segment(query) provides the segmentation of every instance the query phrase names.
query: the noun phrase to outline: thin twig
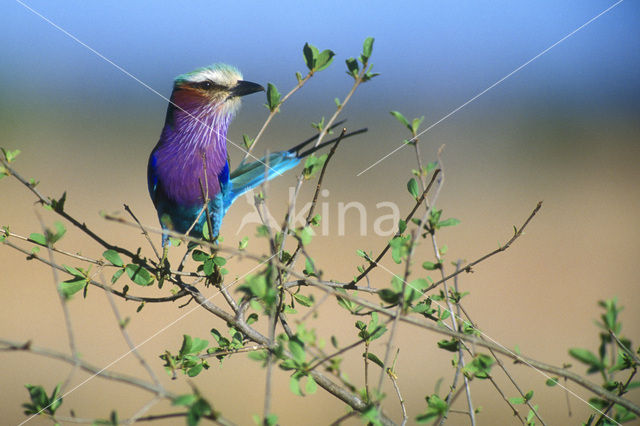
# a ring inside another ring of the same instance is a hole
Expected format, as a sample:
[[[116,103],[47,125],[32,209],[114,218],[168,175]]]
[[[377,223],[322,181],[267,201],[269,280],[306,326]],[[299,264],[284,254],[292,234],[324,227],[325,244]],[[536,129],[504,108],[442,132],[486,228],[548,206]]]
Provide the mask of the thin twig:
[[[515,229],[514,234],[505,244],[494,250],[467,264],[457,271],[436,282],[423,291],[425,293],[437,287],[444,282],[464,272],[471,273],[473,267],[478,264],[491,257],[508,249],[512,243],[522,235],[524,230],[536,214],[538,213],[542,206],[542,200],[536,206],[520,228]]]
[[[377,266],[379,261],[381,260],[390,248],[389,242],[376,258],[375,260],[371,259],[367,259],[370,263],[368,267],[357,277],[351,281],[350,286],[354,286],[362,279],[369,274],[369,272]],[[440,171],[439,169],[434,171],[431,181],[427,187],[416,201],[414,207],[405,218],[405,223],[409,223],[409,222],[413,216],[424,200],[427,194],[430,190],[438,175]],[[393,236],[396,237],[401,234],[397,233]]]
[[[63,395],[65,391],[79,367],[80,361],[75,340],[71,318],[66,299],[59,284],[60,282],[57,269],[55,267],[51,267],[54,287],[63,311],[65,326],[67,333],[69,347],[74,361],[73,367],[61,387],[61,392]],[[50,262],[51,264],[55,264],[54,255],[51,242],[48,242],[47,246]],[[44,236],[48,233],[41,216],[37,211],[36,215],[40,223]]]
[[[130,215],[139,226],[143,234],[149,243],[149,244],[154,252],[159,262],[162,258],[155,246],[148,233],[144,228],[141,223],[135,215],[127,204],[123,204],[124,210],[130,214]]]
[[[273,118],[279,111],[280,106],[282,106],[288,99],[293,94],[298,90],[314,75],[314,71],[309,71],[309,73],[303,78],[299,80],[296,86],[292,89],[283,97],[281,99],[277,106],[272,110],[270,112],[265,122],[254,139],[251,145],[247,149],[241,161],[241,165],[247,159]]]
[[[142,356],[137,349],[138,347],[131,339],[126,329],[126,321],[124,321],[115,302],[115,300],[111,292],[105,291],[106,296],[112,309],[122,335],[130,350],[147,372],[157,388],[162,391],[157,395],[162,396],[164,393],[164,389],[159,379],[153,370]],[[101,281],[105,281],[104,276]]]

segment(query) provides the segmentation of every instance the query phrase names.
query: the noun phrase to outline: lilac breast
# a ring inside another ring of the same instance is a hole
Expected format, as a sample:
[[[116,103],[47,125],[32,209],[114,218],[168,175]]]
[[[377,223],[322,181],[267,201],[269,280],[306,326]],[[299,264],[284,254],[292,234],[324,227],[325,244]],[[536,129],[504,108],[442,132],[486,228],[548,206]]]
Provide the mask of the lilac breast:
[[[155,153],[155,164],[158,181],[168,199],[181,205],[188,206],[203,203],[201,184],[210,199],[221,191],[220,184],[218,177],[227,164],[226,137],[230,117],[222,117],[209,111],[195,111],[190,114],[180,111],[175,111],[175,116],[172,123],[166,123]]]

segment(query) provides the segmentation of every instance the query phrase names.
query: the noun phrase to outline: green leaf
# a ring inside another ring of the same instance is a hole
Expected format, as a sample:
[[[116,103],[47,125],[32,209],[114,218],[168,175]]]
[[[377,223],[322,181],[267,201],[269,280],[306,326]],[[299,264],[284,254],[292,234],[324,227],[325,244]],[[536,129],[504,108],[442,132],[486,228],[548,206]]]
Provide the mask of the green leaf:
[[[239,242],[238,247],[239,250],[245,250],[248,245],[248,240],[249,240],[248,236],[244,236]]]
[[[379,366],[380,368],[384,368],[384,363],[374,354],[370,352],[367,352],[366,355],[367,359],[373,362]],[[363,352],[363,356],[365,355]]]
[[[306,381],[305,388],[305,392],[308,394],[314,394],[317,390],[317,384],[314,379],[312,375],[308,375]]]
[[[63,237],[66,232],[66,229],[62,223],[58,221],[54,222],[54,226],[56,229],[55,231],[49,230],[51,229],[46,229],[45,234],[47,241],[48,241],[52,244],[56,243],[58,241]]]
[[[175,406],[191,406],[198,398],[198,396],[193,394],[184,394],[186,395],[181,395],[172,400],[172,405]]]
[[[261,351],[257,351],[249,352],[248,357],[253,360],[256,361],[264,361],[268,358],[267,351],[265,350],[259,350]]]
[[[53,199],[50,199],[51,207],[53,210],[60,213],[63,212],[66,199],[66,190],[61,197],[61,198],[57,200]]]
[[[14,150],[8,150],[2,149],[2,153],[3,152],[7,162],[10,163],[14,161],[17,156],[22,152],[18,149]]]
[[[419,278],[414,280],[409,283],[409,287],[417,291],[421,291],[429,287],[431,285],[430,284],[427,280],[422,278]]]
[[[294,299],[303,306],[310,307],[313,305],[313,300],[310,298],[301,294],[298,293],[293,295]]]
[[[407,188],[409,192],[413,197],[413,198],[417,200],[419,196],[419,191],[417,181],[413,178],[412,178],[408,181],[407,186]]]
[[[328,157],[327,153],[322,155],[323,156],[317,157],[313,154],[306,158],[303,173],[306,180],[308,180],[312,178],[316,172],[320,170]]]
[[[87,284],[87,279],[83,277],[81,278],[75,277],[71,279],[63,282],[59,286],[61,292],[65,299],[68,299],[76,293],[84,289]]]
[[[400,264],[405,257],[407,256],[409,248],[408,246],[411,235],[403,236],[394,237],[389,243],[392,250],[392,258],[396,264]]]
[[[426,262],[423,262],[422,267],[427,270],[433,270],[440,269],[441,265],[440,263],[436,262],[436,263],[428,261],[424,261]]]
[[[301,364],[305,361],[306,355],[304,348],[304,343],[298,338],[295,336],[290,338],[288,344],[289,349],[291,352],[295,361],[299,364]]]
[[[314,67],[316,72],[321,71],[327,68],[332,62],[335,55],[333,51],[326,49],[318,54],[315,62]]]
[[[413,135],[416,135],[418,132],[419,127],[423,120],[424,120],[424,116],[420,118],[415,118],[413,119],[410,127],[409,128]]]
[[[377,294],[380,298],[387,303],[391,304],[395,304],[394,305],[398,303],[400,298],[400,294],[390,289],[380,289]]]
[[[559,380],[558,378],[549,378],[545,383],[547,386],[552,387],[557,385]]]
[[[407,223],[405,220],[401,219],[400,218],[398,225],[398,234],[400,234],[404,233],[407,227]]]
[[[280,103],[281,95],[275,85],[268,83],[267,94],[266,92],[267,97],[268,107],[271,112],[275,111],[279,107]]]
[[[515,405],[522,404],[523,404],[526,402],[525,398],[519,397],[511,397],[513,398],[509,398],[509,402],[510,402]]]
[[[461,221],[455,218],[448,218],[448,219],[441,221],[437,223],[436,228],[448,227],[449,226],[454,226],[460,223]]]
[[[198,364],[192,367],[187,370],[187,375],[190,377],[194,377],[198,375],[203,369],[204,368],[203,364]]]
[[[494,364],[495,360],[491,356],[484,354],[478,354],[473,358],[472,362],[467,364],[462,370],[464,375],[470,378],[475,377],[480,379],[484,379],[488,378],[491,370],[491,366]]]
[[[345,61],[348,71],[347,70],[347,74],[351,75],[353,78],[357,78],[359,73],[359,66],[357,60],[354,58],[350,58]]]
[[[243,139],[243,143],[246,150],[250,149],[254,142],[254,139],[245,134],[242,135]],[[269,99],[268,95],[267,96]]]
[[[29,240],[38,244],[45,246],[47,245],[47,242],[45,236],[39,233],[31,233],[29,236]]]
[[[367,37],[363,43],[362,60],[363,63],[366,63],[371,56],[373,47],[374,39],[373,37]]]
[[[300,229],[295,230],[296,234],[301,241],[304,246],[308,245],[311,241],[313,236],[313,232],[311,228],[308,226],[305,227]]]
[[[390,111],[390,114],[394,116],[398,122],[399,122],[411,131],[411,126],[408,121],[404,116],[404,115],[397,111]]]
[[[299,382],[301,378],[302,377],[295,374],[290,378],[290,380],[289,385],[290,389],[295,395],[299,396],[303,396],[300,386]]]
[[[193,344],[192,342],[190,354],[196,354],[207,348],[208,344],[210,343],[206,340],[197,338],[193,338]]]
[[[452,352],[457,352],[459,349],[460,342],[456,339],[448,340],[444,339],[446,340],[441,340],[437,342],[438,347],[445,350]]]
[[[140,265],[132,264],[126,264],[125,270],[130,279],[135,283],[142,286],[148,286],[153,283],[154,279],[149,272]]]
[[[120,277],[125,271],[124,269],[118,269],[113,275],[111,279],[111,283],[114,284]]]
[[[314,71],[316,63],[316,59],[319,53],[317,48],[309,43],[305,43],[303,50],[303,54],[305,61],[305,63],[310,71]]]
[[[446,402],[440,398],[437,394],[433,394],[426,397],[428,407],[425,413],[417,416],[415,420],[419,423],[425,423],[436,419],[440,417],[445,417],[447,414],[449,408]]]
[[[569,354],[576,359],[581,362],[590,366],[597,371],[601,371],[604,367],[602,363],[598,357],[590,351],[586,349],[578,348],[573,348],[569,350]]]
[[[201,250],[195,249],[192,253],[192,259],[198,262],[203,262],[210,258],[209,254]]]
[[[120,256],[115,250],[109,249],[104,252],[103,255],[105,258],[107,260],[112,264],[121,268],[124,264]]]

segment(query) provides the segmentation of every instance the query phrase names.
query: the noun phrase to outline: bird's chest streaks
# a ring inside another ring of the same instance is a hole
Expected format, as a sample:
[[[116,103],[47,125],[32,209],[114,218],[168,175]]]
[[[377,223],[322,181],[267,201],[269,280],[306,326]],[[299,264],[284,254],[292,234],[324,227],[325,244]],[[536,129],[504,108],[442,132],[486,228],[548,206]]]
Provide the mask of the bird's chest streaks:
[[[226,152],[218,152],[214,149],[200,149],[184,150],[176,149],[169,145],[158,149],[155,154],[155,170],[160,190],[168,200],[183,206],[203,205],[203,191],[210,200],[221,192],[219,176],[226,166]]]

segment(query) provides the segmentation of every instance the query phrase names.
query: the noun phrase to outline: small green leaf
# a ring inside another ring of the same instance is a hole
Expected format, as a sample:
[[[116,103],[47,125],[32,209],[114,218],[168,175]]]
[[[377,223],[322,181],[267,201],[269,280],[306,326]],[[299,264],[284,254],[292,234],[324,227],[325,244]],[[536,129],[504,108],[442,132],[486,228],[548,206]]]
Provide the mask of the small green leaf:
[[[326,49],[318,54],[315,62],[314,67],[316,72],[321,71],[327,68],[332,62],[335,55],[333,51]]]
[[[309,375],[308,374],[305,386],[305,390],[307,394],[314,394],[317,390],[317,384],[314,379],[313,376]]]
[[[172,400],[172,405],[175,406],[191,406],[198,398],[198,396],[193,394],[184,394],[186,395],[181,395]]]
[[[288,346],[292,354],[294,359],[297,363],[302,364],[305,360],[306,356],[304,348],[304,344],[299,338],[295,337],[289,339]]]
[[[424,261],[426,262],[423,262],[422,267],[427,270],[433,270],[440,269],[441,264],[436,262],[436,263],[428,261]]]
[[[10,163],[14,161],[17,156],[22,152],[18,149],[14,150],[8,150],[2,149],[2,151],[8,163]]]
[[[296,230],[296,234],[300,239],[303,245],[308,245],[311,241],[313,236],[313,232],[309,226],[304,227],[304,228]]]
[[[45,236],[39,233],[31,233],[29,236],[29,240],[36,243],[41,245],[46,246],[47,244]]]
[[[379,366],[380,368],[384,368],[384,365],[382,361],[374,354],[370,352],[367,352],[366,355],[368,360],[372,361],[373,362]]]
[[[547,386],[552,387],[557,385],[559,380],[558,378],[549,378],[545,383]]]
[[[448,219],[441,221],[438,222],[436,226],[436,228],[448,227],[449,226],[454,226],[460,223],[461,221],[455,218],[448,218]]]
[[[267,97],[268,107],[271,112],[275,111],[279,107],[280,103],[281,95],[275,85],[268,83],[267,94],[266,92]]]
[[[244,146],[247,150],[250,149],[254,142],[254,139],[245,134],[242,135],[243,139],[243,142]],[[268,94],[267,97],[269,98]]]
[[[350,58],[345,61],[348,71],[347,70],[347,74],[351,75],[353,78],[357,78],[359,73],[359,66],[357,60],[354,58]]]
[[[194,377],[198,375],[203,369],[204,368],[203,364],[198,364],[192,367],[187,370],[187,375],[190,377]]]
[[[412,178],[408,181],[407,186],[407,188],[409,192],[413,197],[413,198],[417,200],[419,196],[419,192],[418,185],[417,181],[413,178]]]
[[[125,271],[124,269],[118,269],[113,275],[111,279],[111,282],[112,284],[116,282]]]
[[[240,250],[245,250],[248,245],[249,236],[245,236],[239,241],[238,248]]]
[[[409,128],[413,135],[416,135],[418,132],[419,127],[423,120],[424,120],[424,116],[420,118],[415,118],[413,119],[410,127]]]
[[[198,262],[203,262],[210,258],[209,254],[201,250],[195,249],[192,253],[192,259]]]
[[[305,63],[310,71],[315,71],[314,69],[316,65],[316,59],[319,53],[318,49],[314,46],[309,44],[310,43],[305,43],[303,50],[303,54],[305,61]]]
[[[290,389],[295,395],[299,396],[303,396],[300,386],[299,380],[300,382],[301,377],[295,374],[290,378],[290,380],[289,385]]]
[[[293,295],[294,299],[299,303],[303,305],[303,306],[310,307],[313,305],[313,300],[307,296],[298,293]]]
[[[604,367],[602,363],[598,357],[590,351],[586,349],[578,348],[573,348],[569,350],[569,354],[573,357],[581,362],[590,366],[598,371],[603,369]]]
[[[509,398],[509,402],[510,402],[515,405],[522,404],[526,403],[525,398],[519,397],[511,397],[513,398]]]
[[[84,289],[87,284],[87,278],[73,278],[71,279],[60,283],[60,291],[66,300],[68,299],[76,293]]]
[[[403,114],[397,111],[390,111],[390,114],[394,116],[398,122],[399,122],[411,131],[411,126],[408,121],[404,116]]]
[[[444,339],[446,340],[441,340],[437,342],[438,347],[445,350],[452,352],[457,352],[459,349],[459,345],[460,345],[459,341],[455,339],[449,340]]]
[[[126,264],[125,270],[130,279],[135,283],[142,286],[148,286],[153,283],[154,279],[149,272],[140,265],[132,264]]]
[[[104,252],[103,255],[105,258],[107,260],[112,264],[121,268],[124,264],[120,256],[115,250],[109,249]]]
[[[367,37],[364,42],[363,45],[362,58],[364,63],[366,63],[371,56],[374,42],[374,38],[372,37]]]

